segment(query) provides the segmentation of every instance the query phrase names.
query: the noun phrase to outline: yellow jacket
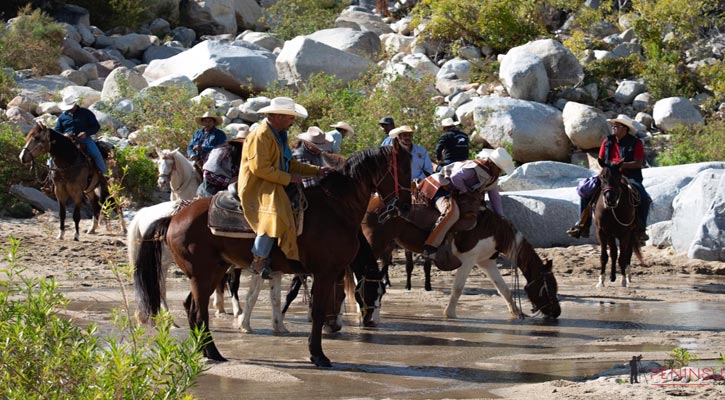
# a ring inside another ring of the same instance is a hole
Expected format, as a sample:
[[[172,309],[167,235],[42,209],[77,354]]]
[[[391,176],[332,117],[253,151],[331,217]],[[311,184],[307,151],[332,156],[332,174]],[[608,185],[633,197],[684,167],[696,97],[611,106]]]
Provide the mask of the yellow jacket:
[[[253,132],[246,137],[243,148],[238,183],[238,189],[244,214],[251,228],[259,235],[266,234],[271,237],[278,238],[278,244],[288,259],[299,261],[299,254],[297,245],[296,228],[290,202],[284,188],[290,181],[292,173],[307,176],[316,176],[319,171],[319,167],[298,162],[294,158],[290,160],[289,173],[280,170],[280,159],[282,155],[282,148],[265,119]]]

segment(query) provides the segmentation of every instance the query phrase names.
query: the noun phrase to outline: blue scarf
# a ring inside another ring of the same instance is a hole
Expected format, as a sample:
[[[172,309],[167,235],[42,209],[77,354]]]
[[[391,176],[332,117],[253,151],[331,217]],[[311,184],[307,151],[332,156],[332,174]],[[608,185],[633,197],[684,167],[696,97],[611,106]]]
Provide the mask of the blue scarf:
[[[287,141],[288,139],[286,131],[282,131],[278,132],[269,124],[268,125],[271,131],[272,131],[281,147],[282,151],[282,155],[280,159],[280,170],[285,172],[289,172],[289,166],[292,155],[291,150],[288,145]]]

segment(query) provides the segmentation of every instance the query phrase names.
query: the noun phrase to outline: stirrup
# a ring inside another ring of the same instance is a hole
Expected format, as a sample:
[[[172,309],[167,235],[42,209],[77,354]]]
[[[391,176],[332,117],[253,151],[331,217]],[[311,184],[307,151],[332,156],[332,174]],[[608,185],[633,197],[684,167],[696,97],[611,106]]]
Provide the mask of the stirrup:
[[[573,227],[567,230],[566,233],[571,237],[577,239],[581,237],[582,235],[582,229],[578,224]]]

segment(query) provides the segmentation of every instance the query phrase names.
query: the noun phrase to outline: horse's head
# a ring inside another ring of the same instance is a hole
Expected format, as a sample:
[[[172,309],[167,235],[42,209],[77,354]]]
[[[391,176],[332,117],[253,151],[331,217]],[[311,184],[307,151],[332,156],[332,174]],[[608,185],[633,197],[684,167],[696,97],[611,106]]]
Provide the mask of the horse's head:
[[[556,318],[561,314],[561,310],[558,298],[558,287],[553,271],[552,260],[544,260],[540,269],[534,273],[531,280],[525,286],[525,290],[531,302],[535,307],[532,312],[541,312],[546,316],[550,318]]]
[[[386,209],[381,216],[381,222],[390,217],[402,214],[405,215],[409,212],[412,200],[410,187],[411,177],[411,156],[410,152],[400,145],[396,137],[390,149],[392,150],[389,159],[388,167],[386,172],[375,184],[375,191],[379,194],[386,205]]]
[[[368,327],[377,327],[380,323],[380,312],[383,296],[386,292],[385,285],[382,272],[377,271],[377,273],[364,276],[357,284],[355,290],[355,299],[360,308],[363,326]]]
[[[599,163],[602,169],[599,175],[600,184],[602,188],[602,194],[604,201],[605,208],[615,208],[618,206],[621,196],[622,189],[621,188],[621,184],[622,176],[620,168],[621,164],[612,164],[606,163],[601,159],[599,159]]]
[[[157,164],[158,162],[158,178],[157,182],[158,186],[161,190],[168,190],[170,183],[172,174],[176,168],[176,164],[175,159],[173,155],[174,151],[166,150],[162,150],[156,149],[158,157]]]
[[[50,152],[51,142],[51,130],[43,124],[37,121],[36,123],[27,135],[26,137],[25,144],[19,156],[22,163],[29,163],[42,154]]]

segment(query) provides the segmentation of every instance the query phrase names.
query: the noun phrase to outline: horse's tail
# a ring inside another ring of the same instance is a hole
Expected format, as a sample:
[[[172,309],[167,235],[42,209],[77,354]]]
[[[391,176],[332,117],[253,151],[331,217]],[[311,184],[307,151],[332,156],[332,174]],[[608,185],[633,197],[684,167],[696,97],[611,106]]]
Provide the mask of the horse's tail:
[[[137,305],[136,317],[140,323],[147,323],[150,316],[158,314],[160,309],[164,276],[162,262],[162,253],[167,231],[171,220],[170,216],[159,219],[153,222],[142,236],[139,241],[129,241],[129,256],[134,266],[134,279],[136,291]],[[132,243],[139,245],[132,255],[131,251]],[[137,229],[129,229],[129,238],[130,238]]]

